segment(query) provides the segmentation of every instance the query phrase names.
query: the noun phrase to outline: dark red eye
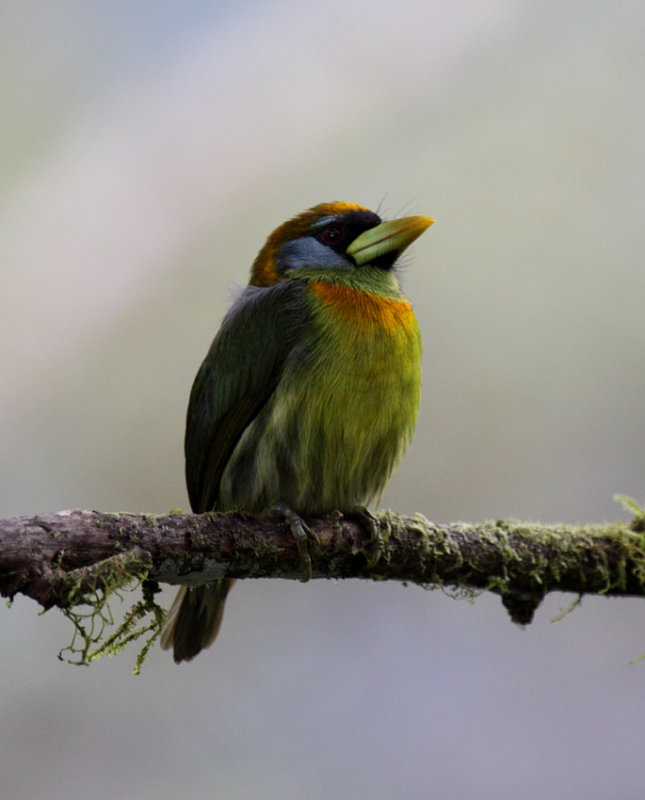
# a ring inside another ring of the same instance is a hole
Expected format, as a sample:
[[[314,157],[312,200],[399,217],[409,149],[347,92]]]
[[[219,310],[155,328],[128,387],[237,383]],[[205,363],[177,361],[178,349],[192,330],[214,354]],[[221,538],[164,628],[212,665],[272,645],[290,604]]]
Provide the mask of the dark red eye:
[[[323,243],[330,246],[334,246],[341,242],[343,238],[343,231],[339,225],[330,225],[323,230],[321,236]]]

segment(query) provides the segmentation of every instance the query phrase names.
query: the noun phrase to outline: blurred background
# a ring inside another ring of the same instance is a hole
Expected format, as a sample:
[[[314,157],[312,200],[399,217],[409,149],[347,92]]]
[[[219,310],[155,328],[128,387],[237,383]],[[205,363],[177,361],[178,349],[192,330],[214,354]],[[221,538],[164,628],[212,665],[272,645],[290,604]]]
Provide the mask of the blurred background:
[[[299,0],[103,3],[92,0],[4,3],[0,28],[0,268],[2,276],[0,511],[3,517],[73,508],[159,512],[188,505],[183,482],[182,428],[190,383],[229,303],[267,234],[284,219],[322,200],[355,200],[388,216],[423,212],[438,222],[410,251],[402,278],[424,332],[424,394],[416,440],[385,494],[384,505],[441,521],[509,516],[546,522],[599,522],[628,517],[611,498],[618,491],[645,500],[643,268],[645,121],[642,101],[645,4],[636,1],[400,0],[395,4]],[[642,798],[645,667],[628,663],[645,651],[644,601],[585,598],[580,608],[555,625],[550,621],[575,598],[550,595],[525,631],[511,625],[497,597],[483,595],[473,604],[398,584],[248,581],[234,589],[217,645],[191,664],[178,667],[156,647],[139,678],[132,677],[135,649],[86,669],[60,663],[55,655],[72,637],[68,621],[22,597],[2,611],[0,795],[8,800],[209,797],[260,798],[544,798]]]

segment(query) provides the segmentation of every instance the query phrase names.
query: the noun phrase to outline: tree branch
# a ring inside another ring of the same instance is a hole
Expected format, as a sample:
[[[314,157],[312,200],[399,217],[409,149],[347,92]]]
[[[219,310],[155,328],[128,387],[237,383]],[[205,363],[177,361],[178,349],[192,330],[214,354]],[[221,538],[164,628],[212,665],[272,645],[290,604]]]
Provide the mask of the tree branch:
[[[387,511],[376,516],[383,540],[383,553],[374,567],[367,569],[367,558],[374,548],[368,533],[359,523],[336,512],[319,519],[306,520],[319,539],[312,552],[314,578],[365,578],[406,581],[424,585],[437,584],[463,591],[487,589],[499,593],[514,622],[528,623],[545,594],[552,591],[643,596],[645,592],[645,518],[638,513],[633,522],[584,527],[548,526],[503,520],[480,524],[434,524],[419,516],[400,516]],[[44,607],[71,608],[99,588],[106,591],[135,579],[192,585],[220,577],[241,578],[274,577],[293,579],[302,577],[297,545],[287,524],[280,520],[237,513],[137,515],[76,510],[0,521],[0,595],[12,598],[19,592],[38,601]]]

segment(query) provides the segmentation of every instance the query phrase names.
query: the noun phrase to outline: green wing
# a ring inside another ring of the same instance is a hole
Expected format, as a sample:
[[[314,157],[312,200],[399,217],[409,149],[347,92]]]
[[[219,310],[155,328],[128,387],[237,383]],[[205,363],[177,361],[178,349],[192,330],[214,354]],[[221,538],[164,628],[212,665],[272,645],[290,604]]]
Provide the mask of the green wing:
[[[219,501],[219,485],[223,471],[244,430],[258,414],[273,392],[282,374],[286,361],[297,354],[307,321],[306,285],[295,281],[284,281],[267,288],[249,287],[227,315],[194,381],[189,402],[185,440],[186,478],[191,507],[196,512],[217,510]]]

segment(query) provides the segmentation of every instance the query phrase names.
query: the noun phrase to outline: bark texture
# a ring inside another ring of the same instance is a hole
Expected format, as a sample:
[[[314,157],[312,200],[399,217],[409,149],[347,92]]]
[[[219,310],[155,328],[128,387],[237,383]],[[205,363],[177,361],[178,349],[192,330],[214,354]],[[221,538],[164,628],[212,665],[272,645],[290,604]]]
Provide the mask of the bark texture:
[[[404,581],[425,585],[438,584],[461,591],[490,590],[498,593],[514,621],[527,624],[546,593],[557,590],[580,594],[645,595],[645,536],[642,516],[629,523],[577,527],[541,525],[504,520],[480,524],[435,524],[418,515],[408,516],[387,512],[376,515],[382,538],[382,554],[373,567],[367,567],[376,545],[360,522],[332,513],[321,519],[305,520],[319,540],[310,546],[314,578],[366,578]],[[98,589],[111,589],[134,579],[192,585],[222,577],[239,578],[270,577],[300,579],[301,565],[296,541],[284,520],[235,513],[140,515],[76,510],[0,521],[0,595],[12,598],[19,592],[47,607],[70,608]]]

